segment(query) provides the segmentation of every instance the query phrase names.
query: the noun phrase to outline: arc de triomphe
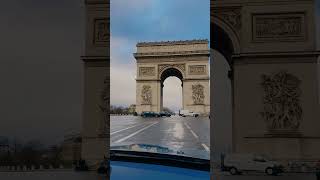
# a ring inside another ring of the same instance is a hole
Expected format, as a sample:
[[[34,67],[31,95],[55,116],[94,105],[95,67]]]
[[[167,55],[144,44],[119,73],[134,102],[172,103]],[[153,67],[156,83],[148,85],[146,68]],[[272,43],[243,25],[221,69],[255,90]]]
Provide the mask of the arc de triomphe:
[[[312,0],[270,0],[211,0],[211,48],[220,52],[229,63],[231,70],[230,76],[232,87],[232,151],[238,153],[262,153],[279,160],[315,160],[320,158],[320,133],[319,74],[319,42],[317,42],[317,30],[316,22],[319,23],[319,18],[316,14],[316,1]],[[214,138],[220,138],[215,135],[215,118],[211,124],[211,147],[215,147]],[[213,105],[211,111],[213,112]]]
[[[133,54],[136,59],[137,65],[136,92],[136,112],[140,114],[145,111],[149,111],[158,112],[162,111],[163,105],[163,83],[167,77],[174,76],[180,79],[182,83],[182,109],[186,109],[204,115],[208,115],[210,110],[209,85],[209,49],[207,40],[188,40],[186,41],[149,42],[139,43],[137,45],[137,52]]]

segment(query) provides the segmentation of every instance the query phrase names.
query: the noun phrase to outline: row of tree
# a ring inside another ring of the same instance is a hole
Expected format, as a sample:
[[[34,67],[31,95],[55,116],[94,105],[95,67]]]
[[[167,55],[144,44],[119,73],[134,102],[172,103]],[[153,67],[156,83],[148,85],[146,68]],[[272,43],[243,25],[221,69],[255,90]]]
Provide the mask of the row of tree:
[[[136,110],[136,106],[137,105],[133,104],[127,107],[123,106],[119,106],[111,105],[110,108],[110,114],[135,114]],[[163,111],[171,114],[174,114],[174,112],[170,109],[167,107],[163,107]]]
[[[128,107],[123,106],[119,106],[111,105],[110,108],[110,114],[134,114],[136,111],[136,105],[133,104]]]
[[[59,146],[52,146],[48,147],[44,145],[39,141],[31,141],[24,143],[15,139],[11,141],[7,138],[1,137],[0,144],[1,149],[0,154],[0,165],[5,166],[15,166],[24,165],[29,166],[33,165],[34,166],[45,165],[49,166],[50,165],[57,166],[57,168],[60,164],[64,164],[62,156],[62,148]]]

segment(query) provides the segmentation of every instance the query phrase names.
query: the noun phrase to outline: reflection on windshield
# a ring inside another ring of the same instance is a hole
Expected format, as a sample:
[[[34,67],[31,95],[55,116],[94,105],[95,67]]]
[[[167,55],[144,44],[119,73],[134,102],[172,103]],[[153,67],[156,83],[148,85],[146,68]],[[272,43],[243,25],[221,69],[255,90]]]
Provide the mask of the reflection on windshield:
[[[133,144],[129,145],[117,146],[112,146],[111,149],[114,150],[122,150],[131,151],[148,152],[153,153],[170,154],[184,154],[184,152],[182,151],[175,151],[166,147],[156,146],[158,145],[140,144]]]

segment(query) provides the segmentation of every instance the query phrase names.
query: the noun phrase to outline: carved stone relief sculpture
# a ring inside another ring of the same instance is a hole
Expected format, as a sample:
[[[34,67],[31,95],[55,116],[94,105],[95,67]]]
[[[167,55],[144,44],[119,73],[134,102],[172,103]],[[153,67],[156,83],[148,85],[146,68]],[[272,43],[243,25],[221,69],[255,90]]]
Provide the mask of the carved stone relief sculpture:
[[[205,99],[204,91],[204,87],[200,84],[195,84],[197,85],[192,85],[192,93],[193,103],[197,105],[200,104],[204,104],[204,97]]]
[[[143,85],[141,93],[142,102],[141,104],[147,105],[151,105],[152,103],[152,90],[150,85]]]
[[[96,45],[107,46],[108,39],[109,35],[109,24],[107,19],[95,19],[94,26],[94,44]]]
[[[108,82],[109,78],[108,75],[107,75],[104,81],[104,84],[100,94],[100,103],[98,105],[100,109],[103,114],[103,119],[101,119],[99,127],[99,132],[101,135],[107,133],[106,128],[108,128],[106,122],[107,118],[109,113],[108,114],[109,106],[109,100],[108,89],[109,91]]]
[[[264,92],[263,102],[263,106],[264,110],[261,114],[267,125],[267,127],[270,132],[293,131],[297,131],[301,123],[302,117],[302,110],[300,102],[301,91],[299,86],[301,82],[296,76],[283,71],[273,75],[262,75],[262,85]]]
[[[237,33],[239,35],[241,28],[241,9],[239,8],[227,8],[223,9],[217,8],[212,8],[211,11],[212,12],[214,13],[212,14],[222,20],[233,28]]]

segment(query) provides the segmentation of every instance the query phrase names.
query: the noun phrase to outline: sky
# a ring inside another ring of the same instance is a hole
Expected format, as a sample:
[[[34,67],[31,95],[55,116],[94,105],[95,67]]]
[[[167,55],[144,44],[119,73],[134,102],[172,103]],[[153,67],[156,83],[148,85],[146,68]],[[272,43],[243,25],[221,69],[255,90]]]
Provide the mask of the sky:
[[[136,64],[133,55],[136,51],[136,43],[147,41],[162,41],[202,39],[210,39],[210,0],[151,0],[111,0],[111,88],[111,104],[116,105],[126,105],[135,104],[136,92],[135,86],[136,68]],[[182,100],[182,96],[181,81],[173,77],[167,79],[164,83],[164,105],[176,111],[181,108]]]

